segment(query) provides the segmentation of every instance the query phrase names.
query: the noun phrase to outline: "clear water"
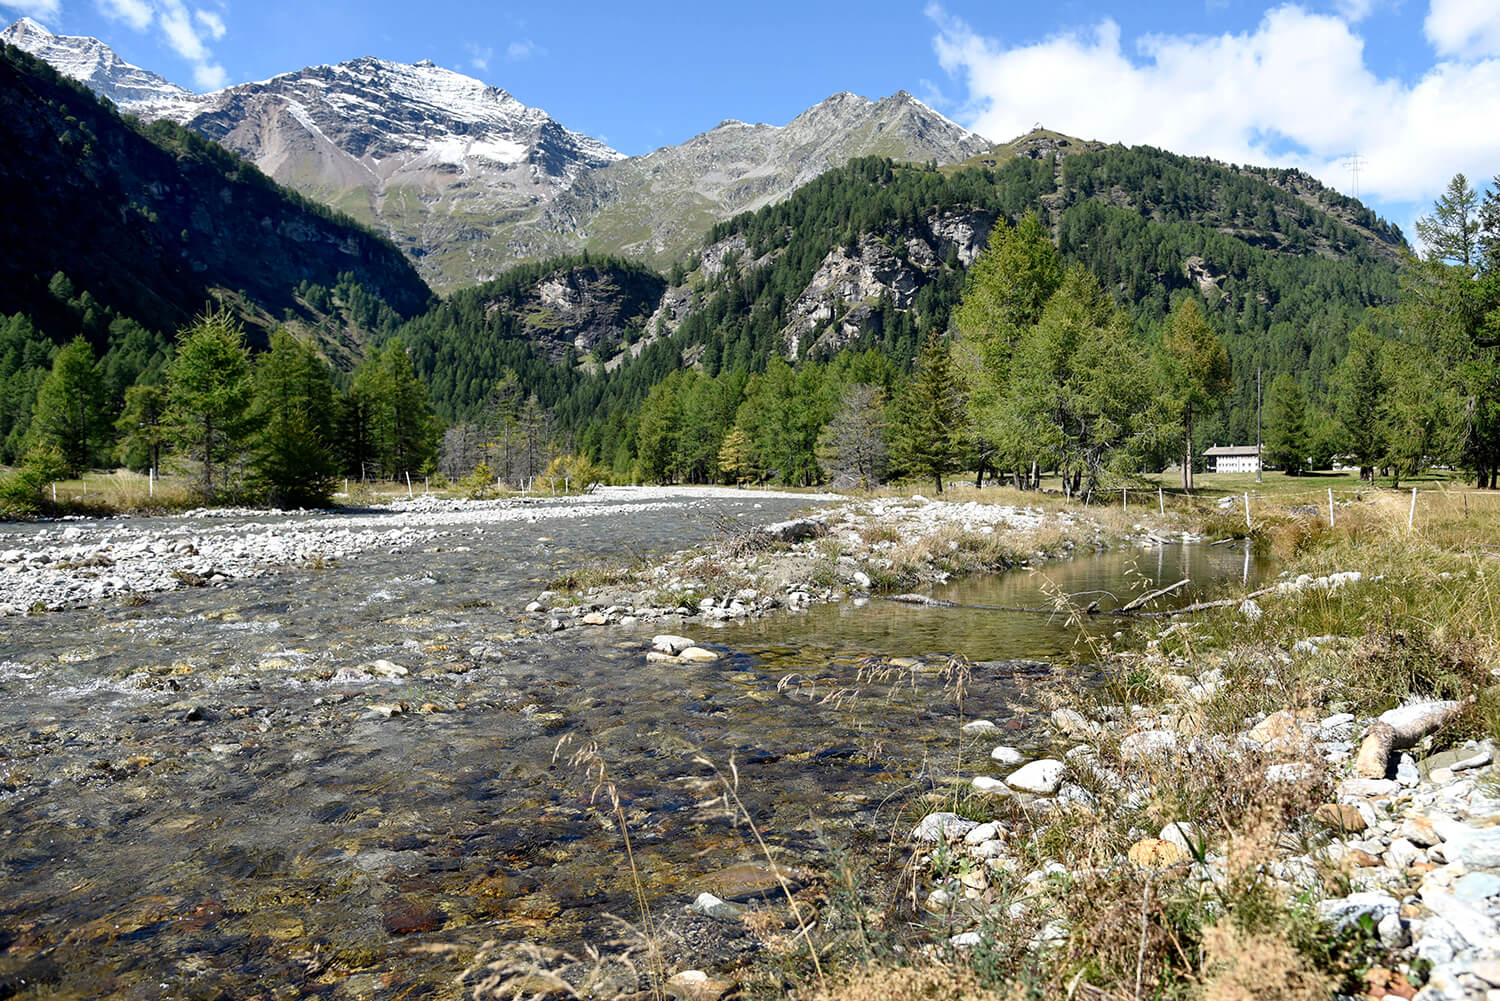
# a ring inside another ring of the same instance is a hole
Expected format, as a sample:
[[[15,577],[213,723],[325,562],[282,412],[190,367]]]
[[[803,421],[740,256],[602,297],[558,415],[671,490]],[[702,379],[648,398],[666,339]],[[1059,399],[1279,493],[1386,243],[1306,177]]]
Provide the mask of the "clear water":
[[[598,743],[627,817],[643,882],[655,910],[685,931],[668,949],[686,962],[736,949],[680,915],[709,873],[755,856],[741,828],[728,821],[697,753],[738,769],[745,806],[787,859],[814,869],[831,844],[876,842],[898,826],[902,798],[951,764],[958,715],[934,667],[889,668],[882,655],[940,659],[957,652],[981,663],[963,715],[995,718],[1018,744],[1038,739],[1042,716],[1024,709],[1031,661],[1069,658],[1078,632],[1060,617],[849,602],[715,630],[691,622],[671,627],[726,650],[717,663],[663,668],[644,661],[651,630],[573,628],[556,635],[525,635],[520,609],[560,572],[610,556],[664,552],[705,538],[719,515],[772,521],[800,505],[745,497],[593,520],[459,526],[432,553],[373,553],[345,564],[154,597],[145,607],[107,606],[0,621],[0,996],[152,998],[453,996],[456,960],[414,946],[521,938],[567,946],[613,935],[611,916],[636,912],[619,833],[585,775],[553,755],[564,735]],[[1065,592],[1135,593],[1142,582],[1192,577],[1204,587],[1260,573],[1239,551],[1178,547],[1097,556],[946,588],[936,596],[972,604],[1044,605],[1043,574]],[[408,667],[408,678],[361,683],[338,680],[338,672],[379,658]],[[387,719],[375,705],[407,708]]]

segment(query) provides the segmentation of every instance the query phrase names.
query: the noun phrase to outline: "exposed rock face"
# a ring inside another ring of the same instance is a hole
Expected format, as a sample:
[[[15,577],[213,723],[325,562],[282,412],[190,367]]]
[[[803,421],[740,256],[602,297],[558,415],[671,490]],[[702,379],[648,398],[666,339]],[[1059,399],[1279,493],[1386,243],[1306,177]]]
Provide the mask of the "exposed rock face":
[[[661,300],[666,283],[649,275],[623,272],[604,265],[584,265],[556,272],[538,282],[520,302],[495,301],[487,309],[510,308],[520,316],[526,335],[544,347],[553,362],[564,360],[570,347],[583,355],[602,343],[619,342],[629,328],[642,329]]]
[[[782,332],[783,352],[790,358],[831,355],[872,328],[884,297],[895,309],[910,309],[920,289],[931,281],[951,254],[967,267],[987,242],[994,219],[982,213],[950,211],[928,219],[922,232],[911,232],[891,241],[865,234],[851,253],[846,246],[833,249],[789,310],[790,319]]]

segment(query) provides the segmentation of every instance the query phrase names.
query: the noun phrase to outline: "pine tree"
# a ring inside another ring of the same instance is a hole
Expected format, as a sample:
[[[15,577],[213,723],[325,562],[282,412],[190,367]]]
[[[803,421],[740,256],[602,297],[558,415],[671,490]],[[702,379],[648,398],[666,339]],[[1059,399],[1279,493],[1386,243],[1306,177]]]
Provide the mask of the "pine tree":
[[[228,487],[231,464],[241,457],[249,446],[256,424],[251,408],[253,392],[249,360],[239,323],[222,310],[202,315],[193,325],[180,332],[176,354],[167,372],[168,402],[167,423],[171,440],[201,464],[200,488],[206,499],[216,494],[216,478],[219,487]]]
[[[105,429],[105,406],[103,386],[93,350],[81,335],[62,348],[55,357],[51,371],[38,390],[31,425],[31,435],[37,444],[56,447],[70,476],[77,476],[88,466],[99,445]]]
[[[1384,411],[1386,389],[1383,377],[1379,345],[1374,336],[1367,328],[1359,327],[1350,336],[1350,349],[1341,366],[1339,375],[1340,387],[1336,403],[1337,414],[1342,430],[1342,448],[1346,455],[1360,467],[1361,478],[1373,481],[1375,467],[1385,460],[1387,449],[1387,427]]]
[[[1268,464],[1282,467],[1287,475],[1297,476],[1306,471],[1311,445],[1307,427],[1306,401],[1300,386],[1291,374],[1283,372],[1275,377],[1269,389],[1266,410],[1265,437],[1265,458]]]
[[[923,346],[912,382],[898,406],[892,451],[897,463],[913,474],[932,477],[937,492],[941,494],[943,474],[956,470],[962,451],[963,413],[964,403],[961,385],[954,368],[948,341],[934,330],[930,332]]]
[[[124,395],[124,408],[115,425],[120,438],[118,450],[120,460],[126,467],[140,471],[159,472],[162,447],[169,441],[166,423],[168,401],[166,393],[162,386],[138,383],[127,388]]]
[[[336,462],[331,442],[335,424],[335,396],[328,368],[312,349],[281,329],[272,334],[270,351],[258,358],[254,372],[255,408],[260,427],[255,447],[254,464],[257,482],[266,490],[270,502],[276,507],[311,507],[328,505],[334,491]]]

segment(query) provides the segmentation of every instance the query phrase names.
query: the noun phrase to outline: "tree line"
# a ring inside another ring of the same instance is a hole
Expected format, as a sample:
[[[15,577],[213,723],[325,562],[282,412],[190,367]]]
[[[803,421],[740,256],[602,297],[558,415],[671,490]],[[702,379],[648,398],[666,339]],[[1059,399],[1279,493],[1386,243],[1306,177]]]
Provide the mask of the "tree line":
[[[310,346],[283,330],[272,332],[268,349],[251,357],[240,322],[221,310],[207,312],[181,331],[160,365],[147,368],[124,392],[118,408],[111,407],[107,366],[82,335],[57,349],[37,389],[23,436],[20,469],[4,483],[4,503],[14,511],[40,508],[44,484],[110,461],[153,475],[167,463],[190,472],[204,501],[263,500],[279,507],[326,506],[339,476],[399,478],[432,470],[441,428],[406,352],[398,340],[372,351],[340,391],[333,370]]]

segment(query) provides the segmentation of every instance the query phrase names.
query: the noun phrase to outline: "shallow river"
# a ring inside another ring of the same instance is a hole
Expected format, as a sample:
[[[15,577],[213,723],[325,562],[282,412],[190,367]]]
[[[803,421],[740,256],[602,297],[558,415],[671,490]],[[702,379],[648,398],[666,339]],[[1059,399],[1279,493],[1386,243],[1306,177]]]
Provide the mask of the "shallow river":
[[[427,946],[520,938],[570,947],[607,940],[636,911],[618,829],[589,776],[553,755],[564,735],[598,744],[626,816],[647,897],[666,923],[673,962],[727,961],[751,944],[683,907],[722,870],[757,855],[714,798],[717,790],[695,754],[738,767],[743,802],[787,861],[815,871],[830,848],[857,845],[874,857],[904,823],[903,800],[952,771],[958,714],[936,668],[957,653],[977,663],[963,715],[993,718],[1022,747],[1042,740],[1042,713],[1027,710],[1026,689],[1047,669],[1035,661],[1070,659],[1079,633],[1064,617],[846,602],[713,630],[691,620],[671,627],[728,652],[717,663],[664,669],[644,661],[652,629],[575,627],[554,635],[531,635],[521,609],[558,574],[610,557],[659,553],[704,540],[721,516],[764,522],[794,514],[805,502],[741,495],[589,517],[450,526],[422,551],[383,553],[231,583],[0,622],[0,996],[157,998],[328,997],[454,997],[458,961]],[[1091,557],[943,589],[936,596],[971,604],[1042,606],[1051,592],[1136,594],[1145,582],[1255,580],[1261,569],[1227,548],[1171,547]],[[395,680],[353,681],[348,670],[381,659],[411,672]],[[987,771],[989,739],[964,748]],[[926,666],[890,667],[881,657],[926,658]],[[232,533],[244,521],[195,528]]]

